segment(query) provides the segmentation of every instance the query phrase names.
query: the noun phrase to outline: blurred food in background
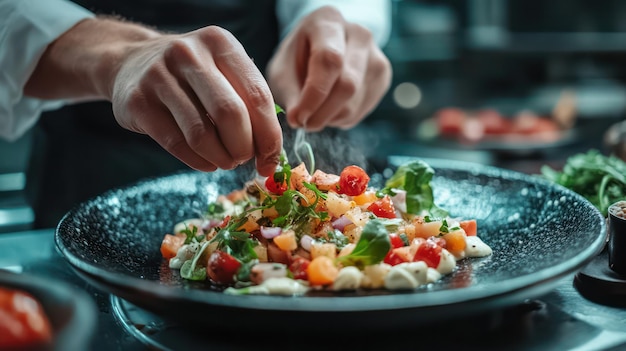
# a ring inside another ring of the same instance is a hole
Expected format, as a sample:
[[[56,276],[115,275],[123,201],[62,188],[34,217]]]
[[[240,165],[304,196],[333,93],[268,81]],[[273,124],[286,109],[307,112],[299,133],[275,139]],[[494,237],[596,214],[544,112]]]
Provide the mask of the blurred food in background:
[[[550,114],[546,116],[538,114],[530,110],[523,109],[512,115],[506,116],[494,108],[484,108],[476,110],[464,109],[456,107],[447,107],[439,109],[433,116],[424,120],[418,127],[418,139],[425,141],[437,139],[442,139],[461,143],[467,146],[479,146],[488,144],[491,148],[496,145],[507,146],[518,146],[539,145],[550,144],[575,138],[573,128],[575,124],[576,114],[575,98],[572,92],[564,91]]]

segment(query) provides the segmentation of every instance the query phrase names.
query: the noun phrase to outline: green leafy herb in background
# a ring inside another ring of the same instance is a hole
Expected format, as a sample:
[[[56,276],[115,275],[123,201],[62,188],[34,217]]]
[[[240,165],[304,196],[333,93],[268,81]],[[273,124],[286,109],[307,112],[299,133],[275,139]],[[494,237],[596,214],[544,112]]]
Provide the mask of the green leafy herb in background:
[[[586,153],[582,153],[574,155],[568,158],[564,166],[562,171],[558,171],[546,165],[542,167],[541,172],[544,177],[570,189],[578,193],[591,202],[594,206],[598,208],[603,215],[607,217],[608,207],[613,203],[620,200],[626,199],[626,163],[620,159],[614,156],[606,156],[602,154],[597,150],[592,149]]]

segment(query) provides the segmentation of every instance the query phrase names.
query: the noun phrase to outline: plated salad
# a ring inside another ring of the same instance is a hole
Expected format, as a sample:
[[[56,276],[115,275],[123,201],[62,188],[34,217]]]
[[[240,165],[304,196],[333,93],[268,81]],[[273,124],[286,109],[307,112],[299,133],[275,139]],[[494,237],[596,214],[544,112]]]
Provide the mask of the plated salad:
[[[381,188],[370,186],[370,177],[360,166],[348,165],[338,175],[317,170],[310,172],[303,163],[292,168],[283,152],[279,167],[272,177],[252,179],[242,188],[218,197],[201,217],[181,220],[163,239],[160,250],[171,269],[179,269],[181,278],[191,280],[206,280],[223,287],[226,294],[252,294],[301,295],[312,289],[337,291],[367,289],[412,290],[435,282],[456,269],[457,261],[467,258],[489,256],[492,252],[491,248],[479,238],[476,220],[471,218],[452,218],[445,209],[436,205],[431,186],[434,170],[423,160],[415,160],[400,166]]]

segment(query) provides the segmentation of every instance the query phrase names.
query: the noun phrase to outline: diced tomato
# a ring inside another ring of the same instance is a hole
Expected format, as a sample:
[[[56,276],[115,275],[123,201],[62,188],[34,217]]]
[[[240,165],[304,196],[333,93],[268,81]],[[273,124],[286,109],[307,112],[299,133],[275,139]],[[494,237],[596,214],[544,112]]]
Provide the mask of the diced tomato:
[[[292,272],[294,279],[308,280],[307,269],[311,261],[302,257],[296,257],[289,266],[289,270]]]
[[[442,247],[433,240],[429,239],[420,244],[414,256],[413,261],[424,261],[428,267],[435,268],[439,265],[441,258]]]
[[[467,236],[476,236],[477,234],[477,221],[474,219],[471,219],[467,220],[463,220],[459,222],[460,227],[464,230]]]
[[[389,252],[384,259],[383,262],[388,264],[392,266],[394,266],[401,263],[407,262],[404,258],[392,249]]]
[[[397,248],[401,247],[406,246],[404,242],[401,237],[398,234],[394,233],[390,233],[389,236],[392,248]]]
[[[177,255],[178,250],[183,246],[186,239],[186,234],[182,233],[175,234],[177,235],[167,234],[165,235],[160,248],[160,251],[163,257],[169,260]]]
[[[287,190],[288,186],[284,174],[280,173],[275,173],[274,175],[267,177],[265,182],[265,186],[269,192],[274,194],[281,195]]]
[[[363,194],[367,188],[370,178],[366,172],[360,167],[355,165],[351,165],[344,168],[340,174],[339,185],[339,192],[351,196],[355,196]]]
[[[49,344],[52,340],[52,328],[49,320],[40,302],[28,292],[0,287],[0,349],[4,350],[6,349],[15,350],[48,349]]]
[[[397,233],[390,233],[389,236],[391,244],[391,247],[389,251],[383,261],[384,262],[393,266],[407,261],[401,254],[400,256],[395,249],[405,247],[404,241],[400,237]]]
[[[219,284],[229,284],[234,282],[234,278],[241,265],[241,263],[233,256],[221,250],[215,250],[209,257],[206,267],[207,275],[215,282]]]
[[[218,226],[218,227],[223,228],[225,228],[228,224],[229,220],[230,222],[231,216],[229,215],[225,217]]]
[[[477,112],[476,116],[483,126],[485,134],[504,134],[510,132],[512,125],[511,121],[500,114],[497,110],[493,109],[483,109]]]
[[[395,208],[389,196],[385,195],[384,197],[373,202],[367,209],[373,213],[378,217],[387,218],[391,219],[396,218]]]

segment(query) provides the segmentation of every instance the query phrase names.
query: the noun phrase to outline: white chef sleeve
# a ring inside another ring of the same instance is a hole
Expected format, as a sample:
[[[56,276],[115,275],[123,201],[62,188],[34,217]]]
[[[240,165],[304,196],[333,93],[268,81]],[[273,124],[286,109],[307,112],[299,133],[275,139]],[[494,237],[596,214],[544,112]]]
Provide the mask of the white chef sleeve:
[[[0,138],[11,141],[18,138],[34,125],[42,111],[61,107],[66,102],[59,100],[44,100],[24,96],[23,89],[41,56],[49,44],[81,20],[94,16],[94,14],[75,4],[64,0],[0,0],[0,58],[0,114]]]
[[[276,11],[280,29],[281,38],[287,35],[297,24],[306,15],[320,7],[327,5],[331,5],[337,8],[342,14],[347,21],[359,24],[369,29],[379,47],[383,47],[387,42],[389,38],[391,30],[391,0],[277,0],[277,7]]]

